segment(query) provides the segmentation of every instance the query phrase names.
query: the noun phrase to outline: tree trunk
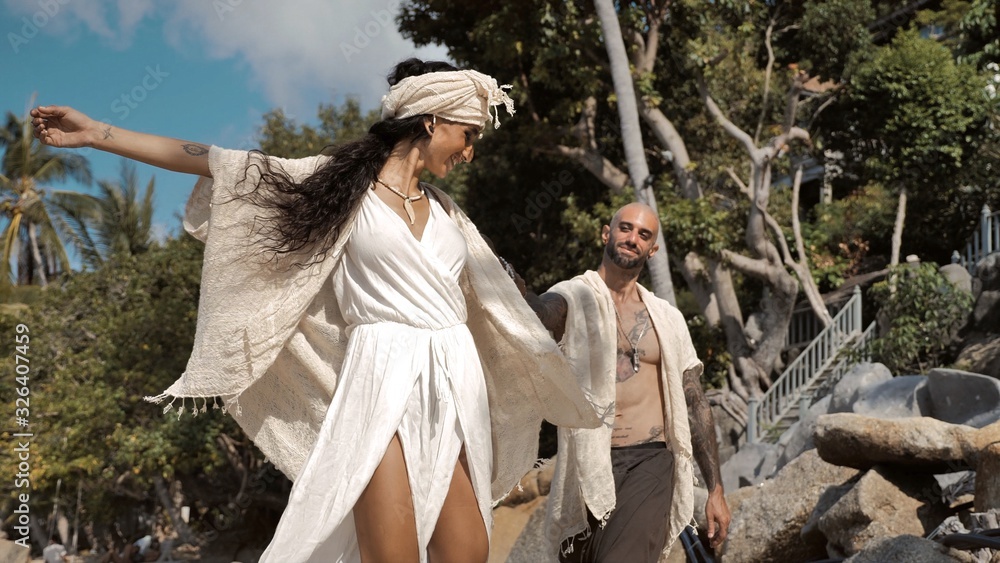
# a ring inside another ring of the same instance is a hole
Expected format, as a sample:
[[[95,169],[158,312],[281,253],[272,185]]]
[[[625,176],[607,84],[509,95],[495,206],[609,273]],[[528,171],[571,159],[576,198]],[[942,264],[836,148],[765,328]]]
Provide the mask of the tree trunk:
[[[681,274],[695,298],[700,308],[708,326],[713,327],[719,326],[721,319],[716,293],[717,289],[707,282],[708,273],[700,256],[692,251],[685,255],[683,261],[674,259],[674,265]]]
[[[154,478],[154,486],[160,502],[164,507],[181,542],[185,543],[194,544],[194,536],[187,524],[183,520],[179,510],[174,503],[164,480],[162,476],[156,475]]]
[[[799,286],[794,277],[781,268],[781,272],[772,283],[768,285],[768,290],[761,302],[761,328],[763,335],[751,356],[767,376],[766,382],[769,387],[771,381],[770,374],[780,371],[783,367],[781,359],[781,353],[784,348],[785,339],[798,294]]]
[[[38,243],[36,230],[37,226],[33,223],[28,223],[28,232],[33,262],[33,266],[36,270],[38,274],[38,281],[41,288],[47,285],[46,269],[45,262],[42,257]]]
[[[621,125],[621,132],[630,178],[635,189],[637,201],[647,204],[659,215],[653,191],[648,184],[650,174],[644,151],[639,116],[628,56],[625,47],[617,14],[611,0],[594,0],[596,12],[600,20],[617,99],[617,104]],[[654,294],[676,306],[676,300],[669,267],[669,257],[661,229],[657,236],[658,253],[649,260],[648,265],[653,284]]]
[[[82,479],[78,483],[78,489],[77,500],[74,515],[74,522],[70,553],[74,555],[78,554],[79,526],[79,519],[80,509],[82,502]]]
[[[791,215],[797,258],[795,270],[799,277],[803,289],[809,302],[824,328],[828,327],[832,322],[832,318],[823,300],[820,292],[813,278],[806,253],[799,218],[799,200],[803,170],[800,163],[796,169],[793,185],[793,191]]]
[[[906,211],[907,197],[907,187],[902,187],[899,193],[897,212],[892,236],[891,247],[891,256],[889,266],[890,270],[895,267],[898,266]],[[890,293],[894,293],[896,288],[896,274],[891,274],[889,282]]]

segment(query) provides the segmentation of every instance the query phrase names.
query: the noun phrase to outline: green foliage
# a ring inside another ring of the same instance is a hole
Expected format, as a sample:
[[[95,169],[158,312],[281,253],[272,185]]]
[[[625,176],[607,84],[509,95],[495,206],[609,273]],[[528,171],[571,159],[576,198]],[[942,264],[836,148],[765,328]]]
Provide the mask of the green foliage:
[[[888,255],[889,249],[886,234],[892,230],[897,201],[893,194],[878,184],[871,184],[858,189],[846,196],[814,207],[808,213],[809,219],[801,222],[805,249],[814,278],[821,291],[830,291],[840,287],[846,278],[879,267],[885,263],[877,258]],[[771,204],[781,211],[788,208],[783,202],[791,197],[787,190],[776,192]],[[776,218],[784,225],[790,224],[790,218],[786,219],[783,213],[775,213]],[[795,244],[788,229],[789,245]]]
[[[672,252],[682,255],[694,251],[706,256],[719,258],[723,249],[741,248],[744,228],[744,222],[740,216],[741,209],[727,208],[719,204],[724,201],[721,196],[712,195],[693,200],[683,198],[668,192],[659,200],[660,214],[665,239],[669,241]]]
[[[144,191],[140,191],[135,164],[123,158],[121,168],[121,178],[118,182],[103,180],[98,182],[99,193],[98,197],[73,198],[64,204],[64,198],[53,197],[54,203],[64,211],[63,230],[73,243],[85,266],[92,268],[115,256],[124,257],[140,254],[148,250],[153,240],[152,226],[155,179],[151,177]]]
[[[969,9],[964,15],[960,23],[960,51],[963,56],[963,60],[982,68],[986,68],[989,63],[1000,63],[1000,0],[973,0]]]
[[[960,30],[962,21],[970,9],[970,2],[963,0],[942,0],[938,9],[919,10],[914,20],[915,26],[951,49],[956,47],[960,38]]]
[[[907,219],[907,236],[903,242],[936,259],[943,260],[964,242],[978,209],[992,197],[996,197],[995,160],[984,154],[983,147],[996,142],[998,132],[989,127],[989,116],[996,112],[996,102],[985,96],[986,77],[969,64],[956,63],[946,47],[913,31],[900,32],[890,45],[878,49],[871,59],[861,64],[851,79],[850,95],[845,104],[848,113],[846,127],[841,133],[833,135],[834,144],[846,153],[848,164],[859,161],[864,166],[852,168],[863,180],[882,183],[897,192],[905,186],[909,196],[908,207],[916,213]]]
[[[887,181],[918,184],[930,173],[936,180],[945,177],[954,171],[971,152],[967,136],[986,116],[987,107],[983,102],[984,81],[971,67],[955,63],[949,51],[937,42],[920,37],[915,31],[900,33],[889,47],[881,48],[871,62],[862,66],[851,80],[852,97],[857,105],[858,116],[857,124],[864,137],[882,140],[873,149],[885,149],[886,153],[868,155],[868,167]],[[889,111],[874,106],[882,104],[889,105]]]
[[[943,365],[947,362],[950,344],[972,310],[972,295],[959,289],[940,273],[937,264],[924,262],[915,267],[905,265],[894,268],[889,279],[874,285],[871,294],[879,306],[881,314],[888,326],[882,328],[882,334],[872,345],[873,358],[884,364],[894,373],[923,373],[930,368]],[[896,279],[896,292],[891,291],[892,279]]]
[[[283,110],[276,109],[264,114],[264,122],[258,132],[257,139],[260,148],[264,153],[285,158],[301,158],[320,154],[327,147],[358,139],[365,135],[369,127],[380,118],[377,110],[363,111],[358,100],[349,97],[343,105],[321,104],[318,110],[318,125],[297,122],[294,117],[286,116]]]
[[[807,39],[801,42],[799,52],[802,58],[802,66],[813,75],[829,80],[838,80],[844,73],[853,54],[869,49],[872,41],[868,26],[875,18],[875,12],[870,0],[815,0],[806,2],[798,36]]]
[[[687,319],[688,328],[699,359],[704,363],[704,369],[702,379],[703,386],[707,389],[716,389],[724,387],[727,381],[729,367],[732,363],[732,358],[727,349],[724,329],[720,326],[711,327],[707,325],[703,316],[695,315]]]
[[[145,402],[142,397],[160,394],[183,372],[193,344],[203,245],[187,236],[151,247],[144,255],[114,257],[92,272],[77,273],[60,286],[50,285],[31,308],[0,316],[0,332],[6,336],[0,369],[14,374],[14,326],[20,322],[30,328],[30,346],[24,351],[30,359],[31,428],[34,433],[31,474],[33,509],[43,515],[59,478],[65,490],[73,490],[82,482],[84,519],[99,525],[130,520],[135,506],[154,507],[152,480],[158,476],[168,478],[203,474],[219,478],[228,461],[215,442],[221,434],[242,435],[231,418],[217,413],[191,417],[192,403],[188,399],[183,419],[175,416],[180,400],[169,415],[162,414],[162,407]],[[0,471],[14,475],[13,455],[0,457]],[[0,379],[0,395],[13,397],[13,378]],[[12,421],[14,401],[0,402],[0,416]],[[222,490],[238,487],[238,483],[220,484]],[[8,430],[3,437],[7,443],[13,442]]]

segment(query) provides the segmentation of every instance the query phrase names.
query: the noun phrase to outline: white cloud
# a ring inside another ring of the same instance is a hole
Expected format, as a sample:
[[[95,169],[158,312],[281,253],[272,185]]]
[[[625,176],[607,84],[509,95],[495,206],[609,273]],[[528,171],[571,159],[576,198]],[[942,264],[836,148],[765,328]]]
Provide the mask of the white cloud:
[[[337,101],[345,96],[357,96],[365,107],[376,107],[387,86],[384,77],[395,63],[410,56],[440,59],[446,56],[444,48],[417,49],[397,32],[395,20],[399,0],[380,1],[368,3],[321,0],[296,0],[280,4],[246,0],[178,0],[166,28],[168,40],[179,49],[193,40],[203,47],[208,56],[218,58],[234,58],[248,65],[259,86],[274,105],[287,108],[292,112],[313,115],[316,103],[306,100]]]
[[[13,14],[26,18],[50,35],[69,36],[70,39],[82,30],[95,34],[115,48],[123,49],[131,44],[138,24],[154,10],[153,0],[117,0],[117,6],[113,7],[110,2],[103,0],[42,1],[38,0],[4,0],[5,8]],[[114,13],[114,19],[108,15],[109,11]]]
[[[73,0],[68,2],[46,2],[58,7],[59,13],[50,16],[43,32],[71,38],[82,31],[97,35],[116,48],[126,48],[132,43],[139,25],[147,18],[162,26],[167,42],[176,49],[189,55],[218,59],[230,59],[249,68],[255,82],[247,87],[259,88],[273,106],[286,108],[290,113],[313,116],[318,102],[338,102],[347,96],[359,97],[363,107],[376,107],[387,88],[385,76],[396,62],[412,56],[439,60],[448,58],[444,47],[416,48],[399,34],[394,20],[401,0],[379,0],[360,2],[345,0],[290,0],[280,3],[261,0],[179,0],[169,3],[155,3],[151,0]],[[41,10],[40,0],[3,0],[9,12],[29,17]]]

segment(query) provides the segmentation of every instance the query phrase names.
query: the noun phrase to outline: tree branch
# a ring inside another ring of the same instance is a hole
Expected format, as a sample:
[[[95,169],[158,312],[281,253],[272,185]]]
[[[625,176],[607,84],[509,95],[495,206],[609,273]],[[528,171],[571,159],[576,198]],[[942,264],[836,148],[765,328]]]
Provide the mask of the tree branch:
[[[809,121],[806,128],[812,130],[812,126],[822,111],[823,111],[833,103],[837,98],[837,94],[832,94],[827,99],[822,102],[813,114]]]
[[[750,189],[748,185],[736,174],[732,167],[727,167],[726,171],[734,182],[736,183],[741,192],[745,194],[752,200],[754,199],[754,195],[752,194]]]
[[[625,189],[630,183],[629,176],[596,151],[584,149],[580,147],[570,147],[563,145],[556,145],[553,151],[543,149],[539,152],[557,154],[575,160],[590,172],[607,187],[617,194],[623,193]]]
[[[756,160],[758,156],[758,150],[753,138],[728,119],[708,92],[708,89],[703,77],[699,77],[698,82],[699,91],[703,101],[710,114],[714,117],[728,134],[742,144],[752,159]]]
[[[640,113],[644,120],[651,128],[659,143],[671,152],[672,158],[671,162],[676,176],[679,181],[681,193],[688,199],[696,199],[702,195],[701,187],[694,176],[690,171],[691,160],[683,138],[670,120],[661,110],[644,100],[639,100]]]
[[[785,236],[781,227],[771,214],[765,210],[761,210],[763,216],[765,221],[772,230],[777,239],[781,251],[782,261],[786,265],[794,267],[795,266],[795,262],[792,257]]]
[[[769,106],[770,85],[775,57],[772,42],[772,34],[775,23],[775,19],[772,17],[766,30],[765,37],[765,45],[768,55],[768,60],[765,71],[765,81],[761,109],[756,130],[753,139],[755,146],[759,141],[760,136]]]
[[[824,303],[810,271],[808,259],[804,249],[804,242],[798,215],[800,190],[803,173],[802,163],[797,166],[793,182],[793,191],[791,212],[793,233],[795,240],[796,251],[798,255],[798,261],[794,269],[799,278],[803,290],[814,312],[821,322],[824,328],[832,324],[832,318]]]
[[[757,259],[750,258],[727,249],[722,249],[722,257],[727,264],[740,272],[760,279],[767,280],[771,277],[770,271],[774,266],[770,262],[763,258]]]

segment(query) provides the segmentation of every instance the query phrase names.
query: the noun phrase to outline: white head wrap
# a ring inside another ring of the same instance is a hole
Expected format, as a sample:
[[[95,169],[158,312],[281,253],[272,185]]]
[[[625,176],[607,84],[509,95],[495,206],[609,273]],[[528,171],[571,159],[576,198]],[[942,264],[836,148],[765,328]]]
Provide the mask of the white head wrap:
[[[509,114],[514,115],[513,101],[503,89],[511,89],[511,85],[499,86],[493,77],[471,70],[432,72],[405,78],[392,87],[382,99],[382,119],[394,118],[399,119],[420,115],[436,115],[448,120],[483,127],[490,117],[490,108],[503,104]],[[494,110],[494,127],[500,127],[499,110]]]

